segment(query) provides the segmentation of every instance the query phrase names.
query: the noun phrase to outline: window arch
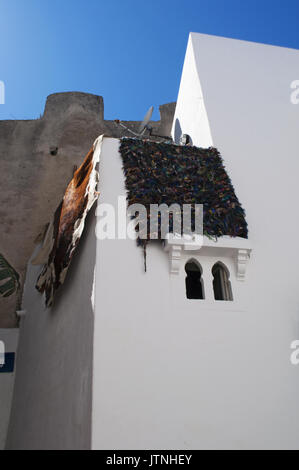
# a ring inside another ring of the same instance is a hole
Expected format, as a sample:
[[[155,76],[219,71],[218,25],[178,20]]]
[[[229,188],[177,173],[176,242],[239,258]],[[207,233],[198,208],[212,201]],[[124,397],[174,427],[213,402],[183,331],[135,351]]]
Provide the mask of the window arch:
[[[218,262],[213,266],[212,270],[213,278],[214,276],[213,283],[214,296],[215,300],[233,301],[233,298],[231,284],[229,280],[229,272],[225,265],[220,262]]]
[[[204,299],[204,288],[202,276],[202,269],[200,265],[195,260],[191,260],[186,263],[185,268],[186,274],[187,274],[185,282],[186,282],[186,295],[188,299]]]

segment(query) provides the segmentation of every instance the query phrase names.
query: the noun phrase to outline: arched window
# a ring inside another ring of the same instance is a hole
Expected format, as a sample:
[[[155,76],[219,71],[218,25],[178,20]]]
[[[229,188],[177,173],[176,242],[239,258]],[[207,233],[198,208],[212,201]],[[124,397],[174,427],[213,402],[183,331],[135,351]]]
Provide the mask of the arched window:
[[[197,262],[191,260],[186,263],[185,267],[186,275],[187,273],[186,280],[186,294],[188,299],[204,299],[204,289],[202,277],[202,270],[200,266]]]
[[[233,301],[232,293],[231,284],[229,280],[229,272],[225,266],[222,263],[218,262],[213,266],[212,270],[213,278],[214,276],[213,282],[214,296],[215,300]]]

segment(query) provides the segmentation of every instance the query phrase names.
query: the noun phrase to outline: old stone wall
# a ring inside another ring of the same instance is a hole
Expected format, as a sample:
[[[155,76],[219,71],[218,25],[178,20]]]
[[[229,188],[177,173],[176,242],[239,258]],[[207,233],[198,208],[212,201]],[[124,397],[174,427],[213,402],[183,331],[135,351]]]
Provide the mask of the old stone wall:
[[[47,99],[44,114],[40,119],[24,121],[0,121],[0,180],[1,184],[0,203],[0,251],[20,274],[23,282],[26,266],[34,248],[34,242],[49,221],[54,211],[61,200],[67,185],[73,174],[74,165],[80,165],[85,155],[98,135],[103,134],[113,137],[120,137],[131,134],[113,121],[104,120],[104,105],[102,97],[84,93],[70,92],[50,95]],[[9,328],[18,325],[15,313],[17,299],[15,295],[5,299],[0,296],[0,328]],[[175,102],[160,106],[161,121],[151,122],[154,134],[170,135],[175,106]],[[123,123],[133,131],[137,131],[140,125],[136,120]]]

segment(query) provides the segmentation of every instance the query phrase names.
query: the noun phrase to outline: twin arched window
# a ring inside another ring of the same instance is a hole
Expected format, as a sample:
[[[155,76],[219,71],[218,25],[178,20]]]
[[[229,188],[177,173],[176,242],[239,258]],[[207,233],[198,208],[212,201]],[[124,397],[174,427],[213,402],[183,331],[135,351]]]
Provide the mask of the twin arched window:
[[[186,263],[185,267],[186,275],[186,294],[188,299],[205,299],[204,290],[204,286],[202,276],[202,269],[199,263],[193,260],[191,260]],[[233,299],[232,293],[231,284],[229,280],[229,272],[225,265],[221,262],[217,262],[212,268],[213,280],[213,286],[214,296],[215,300],[232,301]]]

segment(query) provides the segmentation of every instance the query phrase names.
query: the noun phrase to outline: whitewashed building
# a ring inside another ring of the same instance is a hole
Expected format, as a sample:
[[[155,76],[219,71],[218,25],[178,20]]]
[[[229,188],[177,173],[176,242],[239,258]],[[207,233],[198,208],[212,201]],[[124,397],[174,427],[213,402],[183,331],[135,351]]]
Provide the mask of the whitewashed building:
[[[249,230],[249,239],[219,238],[217,242],[206,240],[203,247],[185,243],[167,243],[165,247],[148,245],[148,271],[144,273],[142,257],[134,240],[98,240],[96,236],[96,210],[89,214],[86,229],[64,285],[60,290],[53,308],[45,310],[43,297],[33,288],[41,267],[29,265],[22,309],[27,313],[21,320],[14,395],[6,448],[111,449],[195,449],[299,448],[299,367],[291,363],[291,343],[299,337],[298,264],[299,260],[296,239],[299,230],[298,205],[299,143],[298,135],[299,109],[294,81],[299,79],[299,51],[223,38],[190,33],[173,126],[173,138],[178,143],[182,134],[188,134],[194,146],[218,148],[246,214]],[[100,151],[100,202],[117,205],[118,197],[126,194],[118,139],[104,138]],[[191,261],[200,267],[203,290],[202,299],[189,299],[186,294],[186,264]],[[214,267],[218,262],[223,267],[230,283],[225,300],[215,300]]]

